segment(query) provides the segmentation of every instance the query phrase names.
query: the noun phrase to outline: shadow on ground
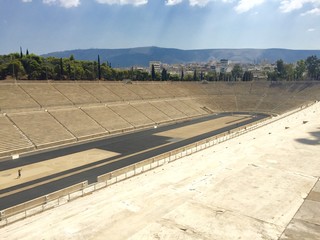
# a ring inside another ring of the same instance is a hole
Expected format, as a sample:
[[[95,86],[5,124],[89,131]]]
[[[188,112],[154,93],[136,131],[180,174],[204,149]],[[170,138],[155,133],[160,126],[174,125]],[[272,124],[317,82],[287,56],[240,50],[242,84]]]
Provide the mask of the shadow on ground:
[[[302,138],[296,139],[297,142],[308,145],[320,145],[320,131],[316,131],[314,132],[310,132],[308,133],[312,136],[309,138]],[[318,129],[320,129],[319,127]]]

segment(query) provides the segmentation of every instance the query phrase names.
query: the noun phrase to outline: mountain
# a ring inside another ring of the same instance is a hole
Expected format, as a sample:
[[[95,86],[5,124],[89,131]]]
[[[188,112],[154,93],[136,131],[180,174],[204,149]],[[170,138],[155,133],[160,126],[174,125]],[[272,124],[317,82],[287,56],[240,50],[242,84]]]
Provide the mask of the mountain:
[[[97,56],[100,55],[101,62],[109,62],[114,67],[148,66],[150,61],[160,61],[163,63],[173,64],[177,63],[206,62],[213,60],[227,59],[234,62],[253,63],[258,63],[262,61],[267,61],[273,63],[280,59],[287,63],[292,63],[302,59],[305,59],[310,56],[313,55],[320,57],[320,50],[300,50],[278,49],[213,49],[191,50],[185,50],[170,48],[148,47],[141,47],[137,48],[115,49],[97,49],[71,50],[58,52],[54,52],[42,55],[42,56],[47,57],[51,56],[61,58],[67,58],[73,55],[78,60],[97,60]]]

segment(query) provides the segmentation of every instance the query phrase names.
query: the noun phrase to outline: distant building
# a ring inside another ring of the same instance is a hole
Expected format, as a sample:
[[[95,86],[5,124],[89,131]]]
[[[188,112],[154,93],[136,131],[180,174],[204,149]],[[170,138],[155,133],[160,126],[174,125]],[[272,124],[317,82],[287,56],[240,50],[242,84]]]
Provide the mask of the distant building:
[[[227,70],[229,65],[229,60],[227,59],[221,59],[220,62],[220,72],[224,73],[228,71]]]

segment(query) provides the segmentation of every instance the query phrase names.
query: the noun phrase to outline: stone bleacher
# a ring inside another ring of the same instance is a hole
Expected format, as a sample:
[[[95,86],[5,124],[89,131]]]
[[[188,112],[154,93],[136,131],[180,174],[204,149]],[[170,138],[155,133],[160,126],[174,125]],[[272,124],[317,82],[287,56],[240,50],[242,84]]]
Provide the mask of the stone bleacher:
[[[126,131],[130,130],[134,128],[130,123],[125,120],[112,110],[108,107],[102,106],[98,107],[85,107],[81,109],[84,111],[101,126],[109,131],[109,133],[113,133],[117,132]]]
[[[235,83],[233,82],[217,82],[216,85],[219,89],[221,95],[235,95]]]
[[[148,102],[144,102],[146,103],[135,103],[131,104],[131,105],[142,113],[147,117],[157,124],[169,122],[172,120],[171,118],[157,108]]]
[[[236,96],[234,95],[212,95],[210,98],[212,102],[218,106],[220,110],[221,108],[223,112],[236,112],[240,110],[237,107],[236,100]]]
[[[60,82],[56,83],[35,83],[0,84],[0,121],[1,125],[0,134],[0,156],[8,155],[33,149],[55,146],[80,140],[108,135],[144,127],[151,127],[156,124],[167,123],[184,120],[208,114],[222,112],[250,112],[276,114],[280,114],[320,99],[320,83],[314,82],[281,82],[273,83],[263,81],[259,82],[214,82],[204,84],[200,82],[164,82],[144,82],[127,84],[116,82],[101,82],[85,83],[81,82],[67,83]]]
[[[166,98],[175,97],[171,95],[169,95],[171,94],[167,92],[165,88],[162,88],[162,84],[157,83],[155,84],[145,84],[144,87],[148,90],[155,96],[154,99],[159,98]]]
[[[73,105],[72,104],[72,102],[68,99],[50,84],[45,83],[33,84],[35,83],[31,84],[22,84],[20,85],[22,89],[38,103],[41,107],[45,108],[55,106]]]
[[[257,108],[258,105],[261,99],[261,96],[250,94],[244,95],[246,94],[238,94],[240,95],[236,95],[237,106],[239,111],[246,112],[256,112]]]
[[[302,98],[315,99],[319,101],[320,99],[320,84],[318,83],[311,83],[309,84],[305,84],[300,88],[298,93],[295,94],[295,96],[298,96]]]
[[[137,128],[141,127],[150,126],[155,124],[156,123],[139,111],[133,106],[129,104],[121,104],[119,105],[110,105],[109,108],[113,110],[116,113],[123,118],[132,125]]]
[[[54,110],[50,111],[50,114],[58,121],[67,129],[78,139],[91,137],[96,136],[104,135],[108,133],[105,129],[89,116],[83,111],[81,109],[77,108],[68,108],[70,109]]]
[[[234,91],[235,95],[249,95],[250,93],[251,88],[252,84],[252,82],[237,82],[233,84],[234,88]]]
[[[110,84],[105,86],[112,92],[118,96],[124,101],[141,100],[142,98],[138,95],[129,89],[126,85],[131,85],[129,84]]]
[[[21,88],[19,85],[7,84],[1,84],[0,87],[0,108],[1,112],[16,111],[20,111],[29,109],[39,109],[40,105],[35,101],[26,93]]]
[[[187,82],[188,83],[182,83],[180,84],[184,91],[186,96],[203,96],[207,94],[205,90],[203,88],[203,84],[196,83],[190,82],[191,83]]]
[[[98,84],[93,83],[89,84],[81,84],[82,89],[83,88],[97,99],[102,103],[106,103],[122,101],[122,99],[111,91],[106,87],[105,88],[105,84]]]
[[[17,153],[34,149],[34,145],[16,128],[8,118],[4,116],[0,116],[0,134],[1,138],[0,143],[0,156],[5,156],[5,155]]]
[[[169,98],[173,98],[175,97],[177,98],[182,97],[186,97],[188,93],[185,88],[183,88],[181,84],[163,84],[159,86],[167,93]]]
[[[289,111],[296,109],[303,106],[307,103],[311,104],[313,102],[311,101],[307,101],[303,99],[296,98],[292,97],[294,98],[289,98],[285,100],[284,100],[277,106],[272,110],[277,114],[281,114],[286,112]]]
[[[67,98],[74,104],[77,105],[90,104],[94,104],[99,103],[99,100],[83,88],[78,84],[54,84],[54,87]]]
[[[204,115],[209,113],[205,110],[204,111],[204,106],[199,102],[197,98],[188,98],[186,99],[181,99],[180,101],[186,105],[191,109],[194,109],[197,113],[194,114],[198,115],[196,114],[200,115]]]
[[[144,84],[127,84],[126,87],[131,91],[135,93],[140,97],[143,99],[154,99],[155,97],[155,95],[146,88]]]
[[[263,81],[259,82],[252,82],[250,90],[250,92],[248,93],[261,96],[265,95],[267,91],[269,88],[270,83],[268,82]]]
[[[222,108],[218,105],[217,104],[216,102],[212,100],[213,96],[215,97],[219,97],[215,95],[211,95],[211,96],[197,98],[197,103],[198,103],[202,106],[203,106],[202,108],[213,113],[216,113],[223,112]]]
[[[182,112],[174,107],[169,103],[166,101],[152,101],[151,104],[162,112],[166,114],[167,116],[173,120],[176,120],[183,119],[187,118],[187,115],[186,115]]]
[[[187,116],[189,117],[193,117],[200,116],[201,114],[201,113],[189,105],[188,105],[182,101],[177,99],[173,99],[175,100],[167,100],[167,103],[174,107],[176,109],[177,109],[183,113]]]
[[[221,94],[218,83],[217,82],[214,82],[210,83],[202,84],[201,87],[206,94],[207,95],[211,96],[214,95],[219,95]]]
[[[65,128],[52,117],[48,112],[42,111],[36,111],[32,112],[11,114],[7,114],[10,118],[19,129],[34,143],[37,148],[42,148],[66,143],[75,141],[75,137]]]

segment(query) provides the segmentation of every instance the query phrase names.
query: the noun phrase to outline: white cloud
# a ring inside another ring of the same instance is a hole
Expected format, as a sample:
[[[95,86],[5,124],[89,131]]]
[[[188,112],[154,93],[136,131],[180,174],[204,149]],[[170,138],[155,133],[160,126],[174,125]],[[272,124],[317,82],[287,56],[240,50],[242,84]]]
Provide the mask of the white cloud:
[[[320,15],[320,8],[315,8],[313,9],[308,11],[301,14],[301,16],[312,15]]]
[[[307,29],[308,32],[313,32],[317,29],[311,28]]]
[[[236,2],[236,5],[234,9],[239,13],[241,13],[246,12],[259,5],[260,5],[266,1],[264,0],[166,0],[165,3],[166,5],[170,5],[171,6],[176,5],[184,1],[188,1],[190,6],[192,6],[205,7],[208,3],[216,1],[217,2],[219,1],[225,3],[232,3]],[[101,1],[103,0],[99,0]]]
[[[166,0],[165,3],[165,5],[171,6],[176,5],[182,2],[184,0]]]
[[[23,3],[28,3],[32,2],[32,0],[22,0]]]
[[[246,12],[259,5],[260,5],[266,1],[264,0],[240,0],[235,8],[236,12],[241,13],[242,13]]]
[[[314,7],[320,6],[320,0],[282,0],[280,3],[280,10],[285,13],[291,12],[295,10],[301,9],[302,8],[306,5],[309,4],[313,6]]]
[[[203,7],[207,5],[210,0],[189,0],[189,4],[192,6],[196,6]]]
[[[148,3],[148,0],[95,0],[99,3],[104,4],[114,5],[112,4],[125,5],[131,5],[129,4],[136,6],[144,5]]]
[[[55,4],[59,4],[57,5],[67,8],[78,7],[80,4],[80,0],[43,0],[43,3],[51,5]]]

